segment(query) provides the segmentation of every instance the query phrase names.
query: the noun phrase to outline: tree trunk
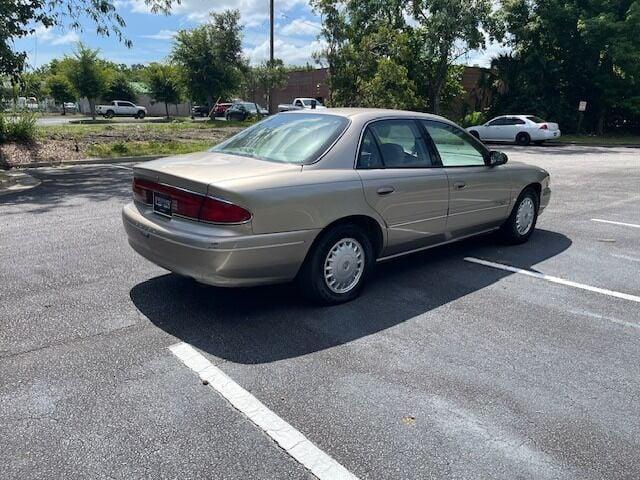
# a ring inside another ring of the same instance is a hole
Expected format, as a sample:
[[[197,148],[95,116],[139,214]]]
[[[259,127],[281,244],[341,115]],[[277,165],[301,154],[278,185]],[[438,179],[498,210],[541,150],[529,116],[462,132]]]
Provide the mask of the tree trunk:
[[[606,117],[605,109],[601,110],[598,116],[596,127],[596,135],[603,135],[604,133],[605,115]]]
[[[168,104],[165,100],[165,102],[166,118],[169,119],[170,117],[168,106]]]
[[[95,110],[95,99],[88,99],[89,102],[90,112],[92,118],[94,121],[96,117]]]
[[[62,108],[62,114],[63,116],[66,115],[65,103],[63,101]]]

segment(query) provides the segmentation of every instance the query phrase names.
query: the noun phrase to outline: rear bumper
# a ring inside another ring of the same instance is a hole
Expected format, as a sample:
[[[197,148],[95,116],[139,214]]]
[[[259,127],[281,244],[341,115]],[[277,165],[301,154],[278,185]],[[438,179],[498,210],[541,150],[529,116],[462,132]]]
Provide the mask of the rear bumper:
[[[137,253],[159,266],[178,274],[190,277],[200,282],[217,286],[233,287],[250,286],[290,281],[295,277],[318,231],[310,230],[258,235],[229,235],[228,231],[214,225],[198,225],[190,232],[183,228],[193,222],[176,219],[166,219],[150,212],[148,208],[131,203],[123,207],[122,216],[129,243]]]
[[[532,140],[537,141],[546,140],[550,140],[559,139],[561,136],[561,130],[539,130],[534,131],[536,132],[532,136]]]

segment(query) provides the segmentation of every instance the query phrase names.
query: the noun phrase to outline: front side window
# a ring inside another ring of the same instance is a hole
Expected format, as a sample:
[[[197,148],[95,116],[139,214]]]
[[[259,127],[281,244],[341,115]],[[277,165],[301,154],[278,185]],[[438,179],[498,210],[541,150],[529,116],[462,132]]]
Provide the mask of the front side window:
[[[210,151],[246,156],[266,160],[286,163],[303,164],[313,161],[330,146],[342,134],[349,122],[345,117],[312,113],[282,113],[268,118],[244,130],[215,147]]]
[[[434,121],[424,120],[423,124],[434,143],[438,151],[443,167],[450,167],[475,166],[484,166],[485,162],[484,155],[481,149],[475,145],[475,141],[467,132],[452,125]]]
[[[409,168],[430,167],[434,165],[416,123],[412,120],[383,120],[371,124],[367,129],[376,140],[385,168]]]

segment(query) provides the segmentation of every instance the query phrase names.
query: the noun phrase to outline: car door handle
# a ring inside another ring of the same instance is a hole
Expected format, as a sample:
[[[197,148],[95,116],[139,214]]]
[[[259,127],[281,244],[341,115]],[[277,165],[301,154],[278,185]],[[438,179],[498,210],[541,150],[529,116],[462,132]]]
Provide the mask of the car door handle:
[[[387,195],[392,193],[396,190],[393,187],[389,186],[385,186],[384,187],[380,187],[377,191],[378,195]]]
[[[456,182],[453,184],[454,188],[458,190],[463,189],[466,187],[466,183],[464,182]]]

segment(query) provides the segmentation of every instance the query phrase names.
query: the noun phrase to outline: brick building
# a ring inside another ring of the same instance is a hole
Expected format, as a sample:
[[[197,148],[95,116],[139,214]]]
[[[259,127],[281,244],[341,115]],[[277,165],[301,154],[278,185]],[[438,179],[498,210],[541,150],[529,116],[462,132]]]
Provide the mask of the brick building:
[[[273,103],[276,108],[279,103],[290,103],[295,97],[308,97],[315,98],[323,103],[330,97],[330,91],[327,82],[328,68],[294,71],[287,73],[287,81],[285,86],[273,92],[274,99]],[[451,107],[451,111],[447,113],[454,117],[461,116],[473,110],[480,110],[487,107],[490,100],[490,93],[483,80],[483,76],[487,74],[488,69],[475,66],[465,66],[462,82],[465,92],[465,96],[454,103]],[[266,106],[266,93],[257,88],[247,99]]]

